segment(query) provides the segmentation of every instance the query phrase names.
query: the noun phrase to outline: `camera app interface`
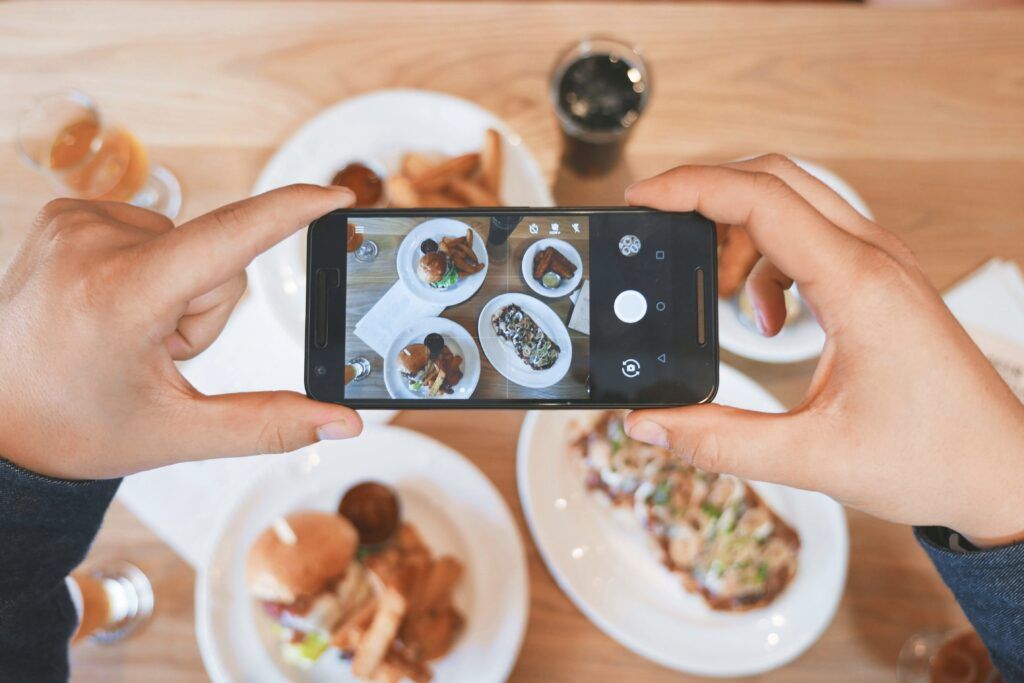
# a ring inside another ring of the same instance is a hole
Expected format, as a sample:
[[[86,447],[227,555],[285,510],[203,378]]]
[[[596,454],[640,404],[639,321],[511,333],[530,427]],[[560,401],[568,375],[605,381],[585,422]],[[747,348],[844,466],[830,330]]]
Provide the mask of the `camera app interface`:
[[[361,371],[343,387],[347,399],[484,399],[589,399],[590,373],[590,230],[588,216],[498,215],[492,216],[426,217],[381,216],[349,218],[346,288],[345,353],[350,365]]]

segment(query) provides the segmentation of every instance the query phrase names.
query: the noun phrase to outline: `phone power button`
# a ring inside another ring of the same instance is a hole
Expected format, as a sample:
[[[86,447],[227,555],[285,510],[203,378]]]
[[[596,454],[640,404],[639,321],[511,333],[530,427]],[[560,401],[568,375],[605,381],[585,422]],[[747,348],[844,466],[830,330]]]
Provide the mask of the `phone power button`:
[[[618,295],[614,301],[613,305],[613,309],[617,317],[623,322],[629,324],[635,323],[642,319],[646,313],[647,309],[647,303],[645,297],[639,292],[635,290],[625,290]]]

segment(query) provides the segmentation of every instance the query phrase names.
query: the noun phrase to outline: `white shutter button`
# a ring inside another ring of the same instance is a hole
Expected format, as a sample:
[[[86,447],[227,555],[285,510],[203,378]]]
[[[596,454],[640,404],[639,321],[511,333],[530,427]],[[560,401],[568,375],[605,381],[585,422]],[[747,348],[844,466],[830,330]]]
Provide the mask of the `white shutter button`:
[[[646,313],[647,309],[647,303],[645,297],[637,291],[633,290],[625,290],[618,295],[615,300],[613,305],[613,309],[616,315],[622,322],[630,324],[635,323],[642,319]]]

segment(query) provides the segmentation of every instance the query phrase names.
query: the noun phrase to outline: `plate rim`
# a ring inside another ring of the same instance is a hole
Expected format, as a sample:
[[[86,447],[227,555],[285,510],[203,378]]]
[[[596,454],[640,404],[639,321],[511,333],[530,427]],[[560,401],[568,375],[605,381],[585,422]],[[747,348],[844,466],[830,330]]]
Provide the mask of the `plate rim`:
[[[544,411],[532,410],[527,413],[520,429],[516,449],[516,480],[523,516],[535,548],[549,574],[562,592],[581,613],[605,635],[640,656],[668,669],[693,675],[720,678],[741,677],[758,675],[784,667],[801,656],[820,639],[834,621],[844,594],[849,572],[849,539],[848,524],[843,507],[837,502],[821,494],[839,514],[838,535],[840,539],[841,565],[840,588],[831,602],[828,616],[805,645],[766,666],[762,664],[740,666],[727,670],[688,665],[681,665],[651,648],[631,634],[620,630],[590,607],[569,583],[552,559],[550,552],[539,540],[534,510],[528,495],[527,467],[523,464],[527,458],[528,444]],[[780,410],[784,407],[768,392],[750,377],[723,362],[721,375],[732,374],[742,381],[752,383],[761,389]]]
[[[471,475],[477,477],[490,498],[495,502],[496,514],[511,532],[502,542],[510,545],[510,554],[515,557],[518,570],[509,574],[519,579],[512,593],[521,597],[513,606],[517,617],[516,632],[508,650],[507,661],[500,667],[498,680],[507,680],[519,661],[530,619],[531,597],[530,570],[526,544],[511,507],[495,484],[473,461],[451,446],[419,431],[395,425],[381,425],[372,431],[375,436],[388,433],[429,442],[438,455],[468,469]],[[225,670],[222,659],[212,646],[211,620],[206,618],[211,608],[207,587],[211,577],[211,564],[223,536],[247,496],[253,494],[258,485],[272,475],[274,470],[295,465],[288,459],[307,449],[299,449],[264,464],[249,475],[248,479],[213,521],[214,531],[201,563],[195,568],[196,574],[193,591],[194,623],[196,638],[204,668],[212,681],[233,681],[232,675]]]

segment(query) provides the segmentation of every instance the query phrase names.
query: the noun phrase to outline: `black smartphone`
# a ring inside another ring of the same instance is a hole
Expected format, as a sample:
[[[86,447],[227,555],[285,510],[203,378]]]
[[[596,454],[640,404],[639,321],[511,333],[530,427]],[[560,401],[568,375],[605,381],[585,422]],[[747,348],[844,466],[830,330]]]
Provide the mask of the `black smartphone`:
[[[316,220],[308,230],[305,384],[309,397],[359,408],[572,408],[677,406],[711,401],[718,387],[716,236],[714,223],[696,213],[674,213],[635,208],[484,208],[472,209],[337,210]]]

